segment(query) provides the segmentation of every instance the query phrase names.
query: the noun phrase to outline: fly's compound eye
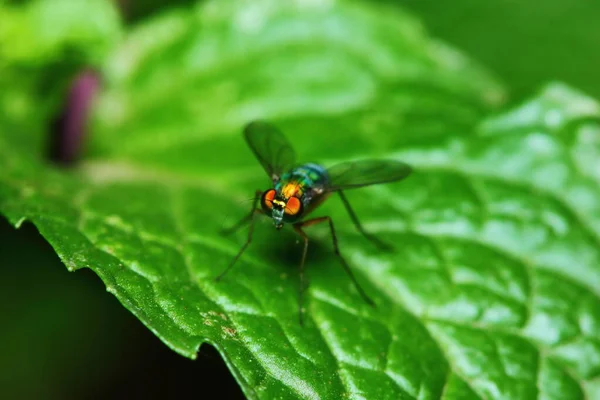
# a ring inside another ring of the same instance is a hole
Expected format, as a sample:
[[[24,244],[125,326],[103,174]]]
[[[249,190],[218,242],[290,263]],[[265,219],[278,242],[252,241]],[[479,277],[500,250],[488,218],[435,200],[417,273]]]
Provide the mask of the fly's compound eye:
[[[276,191],[272,189],[265,191],[262,197],[261,204],[264,210],[268,211],[272,210],[273,206],[273,201],[275,197],[276,193]]]
[[[302,204],[300,200],[296,197],[290,197],[287,202],[285,208],[285,213],[289,215],[294,216],[300,214],[300,213],[302,209]]]

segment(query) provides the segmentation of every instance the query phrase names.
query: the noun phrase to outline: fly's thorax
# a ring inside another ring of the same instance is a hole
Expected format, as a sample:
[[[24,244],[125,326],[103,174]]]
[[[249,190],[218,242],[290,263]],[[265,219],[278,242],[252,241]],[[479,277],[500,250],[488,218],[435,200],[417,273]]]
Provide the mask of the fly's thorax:
[[[326,186],[329,180],[326,169],[319,165],[311,163],[300,165],[290,170],[282,175],[278,185],[290,182],[296,182],[305,188],[309,188],[322,186]]]
[[[299,180],[283,179],[276,184],[275,189],[278,195],[281,199],[286,200],[292,197],[296,197],[301,199],[306,191],[307,187],[307,183]]]
[[[275,188],[277,192],[283,199],[287,199],[291,197],[299,197],[305,204],[308,199],[309,201],[315,189],[322,188],[327,186],[329,180],[326,170],[322,167],[316,164],[303,164],[290,170],[281,176],[281,179],[276,183]]]

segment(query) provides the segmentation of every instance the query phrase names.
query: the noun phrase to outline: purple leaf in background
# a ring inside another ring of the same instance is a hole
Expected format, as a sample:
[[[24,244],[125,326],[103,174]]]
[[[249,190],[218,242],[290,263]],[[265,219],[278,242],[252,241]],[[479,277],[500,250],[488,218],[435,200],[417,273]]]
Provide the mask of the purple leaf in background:
[[[50,158],[55,162],[66,165],[76,162],[82,154],[86,133],[88,120],[91,107],[94,99],[100,87],[100,79],[98,73],[91,69],[85,69],[76,75],[71,86],[65,102],[60,113],[52,126],[50,146]]]

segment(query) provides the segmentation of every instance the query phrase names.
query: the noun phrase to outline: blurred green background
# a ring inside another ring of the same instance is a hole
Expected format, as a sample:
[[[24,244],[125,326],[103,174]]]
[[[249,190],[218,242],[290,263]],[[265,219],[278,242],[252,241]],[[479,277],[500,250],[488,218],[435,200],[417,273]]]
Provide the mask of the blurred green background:
[[[454,45],[498,74],[508,87],[513,101],[529,96],[538,89],[543,82],[561,80],[595,97],[600,97],[600,2],[584,0],[550,0],[542,2],[531,0],[518,1],[494,0],[484,2],[475,0],[442,1],[424,0],[402,0],[401,3],[420,17],[432,35]]]
[[[461,50],[497,74],[508,85],[512,100],[523,99],[537,90],[546,81],[561,80],[595,97],[600,97],[600,2],[589,0],[549,0],[542,2],[531,0],[514,1],[502,0],[492,0],[484,2],[477,0],[440,1],[436,0],[377,0],[400,6],[417,16],[431,35]],[[150,0],[142,5],[130,0],[121,0],[125,5],[125,18],[130,24],[148,17],[165,9],[165,0]],[[186,0],[169,1],[168,7],[183,6],[194,1]]]
[[[86,270],[69,275],[51,249],[29,224],[16,231],[5,220],[0,220],[0,290],[1,318],[0,341],[3,345],[0,361],[0,398],[43,398],[47,399],[129,397],[163,398],[172,393],[173,388],[195,392],[201,397],[205,389],[198,382],[212,382],[226,398],[241,397],[241,393],[217,353],[205,345],[195,363],[172,352],[104,290],[104,286],[94,274]],[[587,0],[551,1],[492,1],[460,0],[454,1],[404,0],[396,3],[417,15],[432,35],[460,49],[495,72],[510,90],[509,102],[513,103],[535,92],[543,82],[560,79],[600,99],[600,3]],[[120,4],[125,22],[132,25],[172,7],[185,7],[190,0],[165,1],[155,0],[145,2],[122,0]]]

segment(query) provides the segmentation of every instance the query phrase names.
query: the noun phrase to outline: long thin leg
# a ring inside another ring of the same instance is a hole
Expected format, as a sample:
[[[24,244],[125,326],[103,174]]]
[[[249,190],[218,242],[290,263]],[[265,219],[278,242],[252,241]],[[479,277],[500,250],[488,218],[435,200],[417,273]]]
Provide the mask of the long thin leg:
[[[245,216],[239,221],[231,227],[222,229],[220,232],[223,235],[228,235],[236,231],[242,227],[246,224],[250,222],[256,212],[262,213],[261,209],[256,208],[256,204],[258,200],[262,196],[262,191],[256,189],[255,195],[253,199],[253,205],[250,213]]]
[[[256,214],[262,211],[256,208],[258,200],[259,200],[261,195],[261,191],[257,190],[255,196],[250,214],[244,218],[230,229],[237,229],[248,221],[250,225],[249,228],[247,240],[230,263],[214,280],[218,281],[223,278],[223,277],[233,266],[252,241],[252,237],[253,233],[255,216]]]
[[[294,224],[293,227],[296,232],[302,237],[304,241],[303,250],[300,266],[300,276],[299,299],[299,320],[301,327],[303,324],[303,311],[302,307],[303,303],[303,295],[305,290],[309,283],[305,281],[304,269],[307,252],[308,246],[308,237],[305,233],[301,228],[302,224]]]
[[[381,249],[386,250],[392,250],[393,248],[391,245],[379,239],[375,236],[365,231],[358,219],[356,215],[350,205],[350,204],[345,196],[342,191],[338,191],[341,199],[350,217],[358,231],[369,240]]]
[[[301,285],[303,281],[303,277],[304,263],[307,251],[308,243],[308,238],[302,229],[302,228],[317,224],[326,221],[328,221],[332,237],[333,245],[335,254],[337,255],[343,268],[350,278],[359,293],[365,302],[373,306],[376,305],[360,286],[353,273],[346,261],[340,253],[334,226],[332,219],[328,216],[320,217],[294,224],[294,229],[304,238],[305,244],[300,268],[301,274]]]

